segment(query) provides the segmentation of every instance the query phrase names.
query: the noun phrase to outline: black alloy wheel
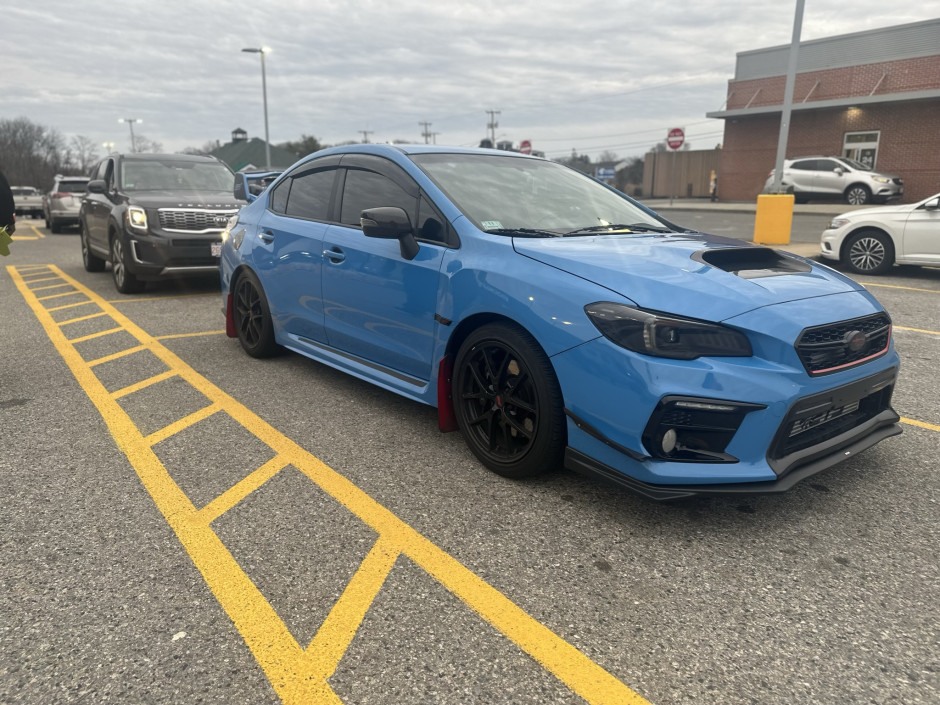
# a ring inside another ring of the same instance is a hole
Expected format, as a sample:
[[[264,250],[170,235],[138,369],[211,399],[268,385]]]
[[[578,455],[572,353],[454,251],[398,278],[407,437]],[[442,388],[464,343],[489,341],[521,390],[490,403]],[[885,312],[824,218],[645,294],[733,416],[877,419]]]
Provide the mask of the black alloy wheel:
[[[849,269],[860,274],[876,275],[883,274],[891,268],[894,262],[894,248],[891,239],[883,233],[876,230],[863,230],[851,236],[845,245],[845,255],[844,260]]]
[[[260,282],[253,273],[246,271],[236,280],[233,291],[233,315],[239,341],[246,353],[255,358],[263,358],[273,356],[278,350],[278,346],[274,338],[272,321],[269,307]]]
[[[846,190],[845,195],[846,202],[851,205],[864,205],[870,202],[871,198],[871,193],[868,188],[863,185],[856,184],[851,186]]]
[[[119,235],[114,235],[111,241],[111,251],[112,277],[118,292],[127,294],[138,293],[144,289],[145,283],[139,280],[127,267],[127,254],[124,243]]]
[[[82,257],[84,269],[89,272],[100,272],[104,271],[106,263],[104,259],[98,257],[91,251],[88,242],[87,227],[83,220],[80,224],[80,240]]]
[[[494,323],[482,327],[471,333],[458,352],[454,368],[453,396],[457,421],[469,448],[487,468],[503,476],[516,479],[536,475],[559,466],[566,441],[562,395],[550,361],[536,341],[525,331],[507,323]]]

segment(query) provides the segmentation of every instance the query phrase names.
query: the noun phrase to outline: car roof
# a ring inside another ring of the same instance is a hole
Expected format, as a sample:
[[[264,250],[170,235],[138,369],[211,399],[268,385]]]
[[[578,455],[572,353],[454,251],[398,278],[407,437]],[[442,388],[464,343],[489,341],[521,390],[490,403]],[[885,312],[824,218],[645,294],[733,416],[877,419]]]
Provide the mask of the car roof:
[[[214,157],[201,155],[173,154],[169,153],[116,153],[109,156],[116,156],[125,160],[142,161],[165,160],[222,163]]]
[[[416,144],[383,144],[372,143],[368,144],[345,145],[322,150],[314,154],[319,155],[353,153],[373,154],[380,156],[390,156],[394,154],[416,155],[423,154],[480,154],[543,160],[542,158],[511,151],[502,150],[440,145]]]

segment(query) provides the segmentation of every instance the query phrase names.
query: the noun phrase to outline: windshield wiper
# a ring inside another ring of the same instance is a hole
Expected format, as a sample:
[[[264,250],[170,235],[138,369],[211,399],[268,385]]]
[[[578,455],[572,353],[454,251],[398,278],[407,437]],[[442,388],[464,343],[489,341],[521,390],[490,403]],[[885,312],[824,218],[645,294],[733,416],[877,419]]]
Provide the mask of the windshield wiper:
[[[616,224],[591,226],[574,229],[566,233],[565,236],[593,233],[606,232],[614,232],[628,230],[634,232],[648,232],[669,233],[674,231],[667,228],[645,223],[636,223],[632,224]]]
[[[495,234],[512,236],[531,237],[563,237],[564,233],[549,230],[525,228],[502,228],[498,229],[488,229],[484,232]]]

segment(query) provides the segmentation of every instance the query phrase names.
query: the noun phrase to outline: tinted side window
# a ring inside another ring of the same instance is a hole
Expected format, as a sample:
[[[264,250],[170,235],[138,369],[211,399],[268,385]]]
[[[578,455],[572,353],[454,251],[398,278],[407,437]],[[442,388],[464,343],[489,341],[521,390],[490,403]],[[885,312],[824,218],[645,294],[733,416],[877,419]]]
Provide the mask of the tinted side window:
[[[417,235],[417,239],[447,245],[446,223],[443,217],[426,197],[422,195],[419,200],[418,216],[417,221]]]
[[[341,223],[359,228],[361,210],[375,207],[392,206],[403,208],[413,223],[415,222],[416,198],[407,194],[402,188],[386,177],[374,172],[349,169],[346,175],[342,204]]]
[[[817,160],[817,170],[824,171],[833,171],[837,168],[842,168],[844,172],[846,170],[844,166],[833,160],[823,159],[825,160]]]
[[[794,162],[790,167],[791,169],[812,171],[813,170],[817,170],[817,160],[808,159]]]
[[[288,178],[281,182],[274,190],[271,196],[270,207],[273,211],[280,213],[285,213],[291,184],[293,179]]]
[[[310,172],[291,179],[289,195],[286,205],[286,215],[291,216],[325,221],[329,219],[329,208],[336,169],[323,170]]]

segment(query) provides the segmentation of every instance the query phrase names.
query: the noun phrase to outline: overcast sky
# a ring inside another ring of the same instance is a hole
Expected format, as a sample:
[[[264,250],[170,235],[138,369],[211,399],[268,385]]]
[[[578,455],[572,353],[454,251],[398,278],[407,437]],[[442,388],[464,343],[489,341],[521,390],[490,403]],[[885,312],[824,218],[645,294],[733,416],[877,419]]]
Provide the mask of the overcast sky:
[[[709,149],[722,141],[723,122],[703,117],[723,105],[737,52],[790,43],[796,0],[577,0],[376,1],[368,0],[185,0],[66,0],[10,1],[0,14],[5,42],[0,59],[0,118],[24,117],[70,136],[79,134],[128,149],[129,129],[118,117],[143,119],[134,129],[172,152],[214,140],[229,141],[232,129],[242,127],[252,136],[264,137],[260,57],[240,52],[243,47],[272,47],[266,61],[270,138],[275,143],[312,135],[325,144],[367,138],[374,143],[400,139],[423,143],[421,122],[428,121],[438,144],[474,146],[487,134],[488,110],[499,110],[497,139],[527,140],[551,157],[611,150],[623,157],[642,154],[675,127],[684,127],[692,149]],[[806,0],[802,35],[803,41],[939,17],[940,1]]]

